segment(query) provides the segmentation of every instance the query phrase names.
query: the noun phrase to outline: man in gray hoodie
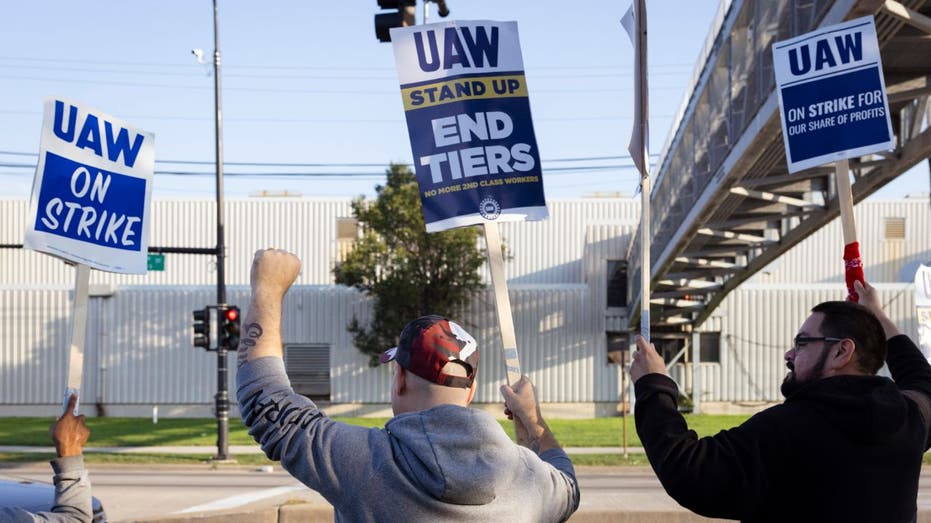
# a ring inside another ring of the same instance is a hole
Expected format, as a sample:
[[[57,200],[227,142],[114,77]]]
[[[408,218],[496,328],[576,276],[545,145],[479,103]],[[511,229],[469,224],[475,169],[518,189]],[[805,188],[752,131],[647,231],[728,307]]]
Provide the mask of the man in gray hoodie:
[[[403,329],[399,345],[382,355],[382,362],[394,361],[391,397],[394,416],[383,429],[369,429],[332,421],[309,399],[292,391],[282,360],[281,319],[282,299],[300,272],[300,259],[282,250],[257,251],[251,270],[252,299],[245,319],[238,360],[238,398],[243,421],[269,458],[277,461],[296,478],[321,494],[333,505],[337,521],[529,521],[565,521],[579,506],[579,491],[572,464],[542,419],[532,385],[525,376],[514,387],[502,386],[507,413],[514,418],[520,446],[514,444],[490,414],[468,408],[474,391],[478,348],[474,339],[453,321],[437,316],[420,317]]]

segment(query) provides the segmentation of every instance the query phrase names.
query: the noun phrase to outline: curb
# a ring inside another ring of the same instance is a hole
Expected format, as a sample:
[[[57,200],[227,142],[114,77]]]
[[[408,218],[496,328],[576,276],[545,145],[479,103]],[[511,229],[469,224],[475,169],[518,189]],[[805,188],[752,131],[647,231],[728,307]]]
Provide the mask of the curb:
[[[309,503],[297,503],[278,506],[232,511],[216,512],[153,518],[134,520],[138,523],[331,523],[335,520],[332,507],[328,505]],[[607,509],[579,509],[567,522],[572,523],[704,523],[715,522],[724,523],[730,520],[703,517],[685,510],[624,511]],[[931,523],[931,510],[918,510],[917,523]]]
[[[278,506],[243,510],[238,512],[234,511],[217,512],[161,517],[137,520],[137,523],[331,523],[335,520],[332,506],[312,503],[299,503]],[[581,509],[568,519],[568,523],[693,523],[726,522],[727,520],[706,518],[684,510],[624,511],[605,509]],[[919,518],[920,523],[928,523],[923,519]]]

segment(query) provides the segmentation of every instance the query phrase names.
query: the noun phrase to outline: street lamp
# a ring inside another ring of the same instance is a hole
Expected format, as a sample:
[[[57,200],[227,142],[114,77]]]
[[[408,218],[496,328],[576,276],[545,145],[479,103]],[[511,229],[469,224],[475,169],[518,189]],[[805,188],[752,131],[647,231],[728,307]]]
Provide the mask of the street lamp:
[[[218,11],[217,0],[213,0],[214,57],[213,64],[215,112],[215,152],[216,174],[216,245],[217,307],[226,310],[225,270],[225,253],[223,199],[223,159],[222,136],[222,113],[220,59],[218,28]],[[218,343],[217,352],[218,361],[217,368],[217,392],[215,396],[215,413],[217,420],[217,453],[216,460],[228,460],[228,435],[229,413],[227,356],[227,347]],[[194,49],[191,51],[198,63],[205,64],[203,49]]]

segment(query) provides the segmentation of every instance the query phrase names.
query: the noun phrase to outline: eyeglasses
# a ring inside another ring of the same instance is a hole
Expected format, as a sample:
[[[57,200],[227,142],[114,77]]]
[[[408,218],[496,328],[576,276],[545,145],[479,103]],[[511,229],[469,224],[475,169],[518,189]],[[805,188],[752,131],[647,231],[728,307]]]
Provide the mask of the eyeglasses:
[[[796,352],[800,350],[801,346],[807,343],[820,342],[820,341],[834,343],[842,341],[845,338],[829,337],[818,337],[796,336],[793,341],[793,345],[792,349]]]

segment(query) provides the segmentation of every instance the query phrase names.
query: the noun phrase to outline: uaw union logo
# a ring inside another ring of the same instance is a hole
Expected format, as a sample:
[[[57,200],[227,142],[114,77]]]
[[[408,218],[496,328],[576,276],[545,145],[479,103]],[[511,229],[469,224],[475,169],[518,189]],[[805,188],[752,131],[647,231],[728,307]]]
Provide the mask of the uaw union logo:
[[[501,212],[501,207],[495,199],[491,197],[486,197],[479,203],[479,212],[482,217],[488,220],[493,220],[497,219]]]

